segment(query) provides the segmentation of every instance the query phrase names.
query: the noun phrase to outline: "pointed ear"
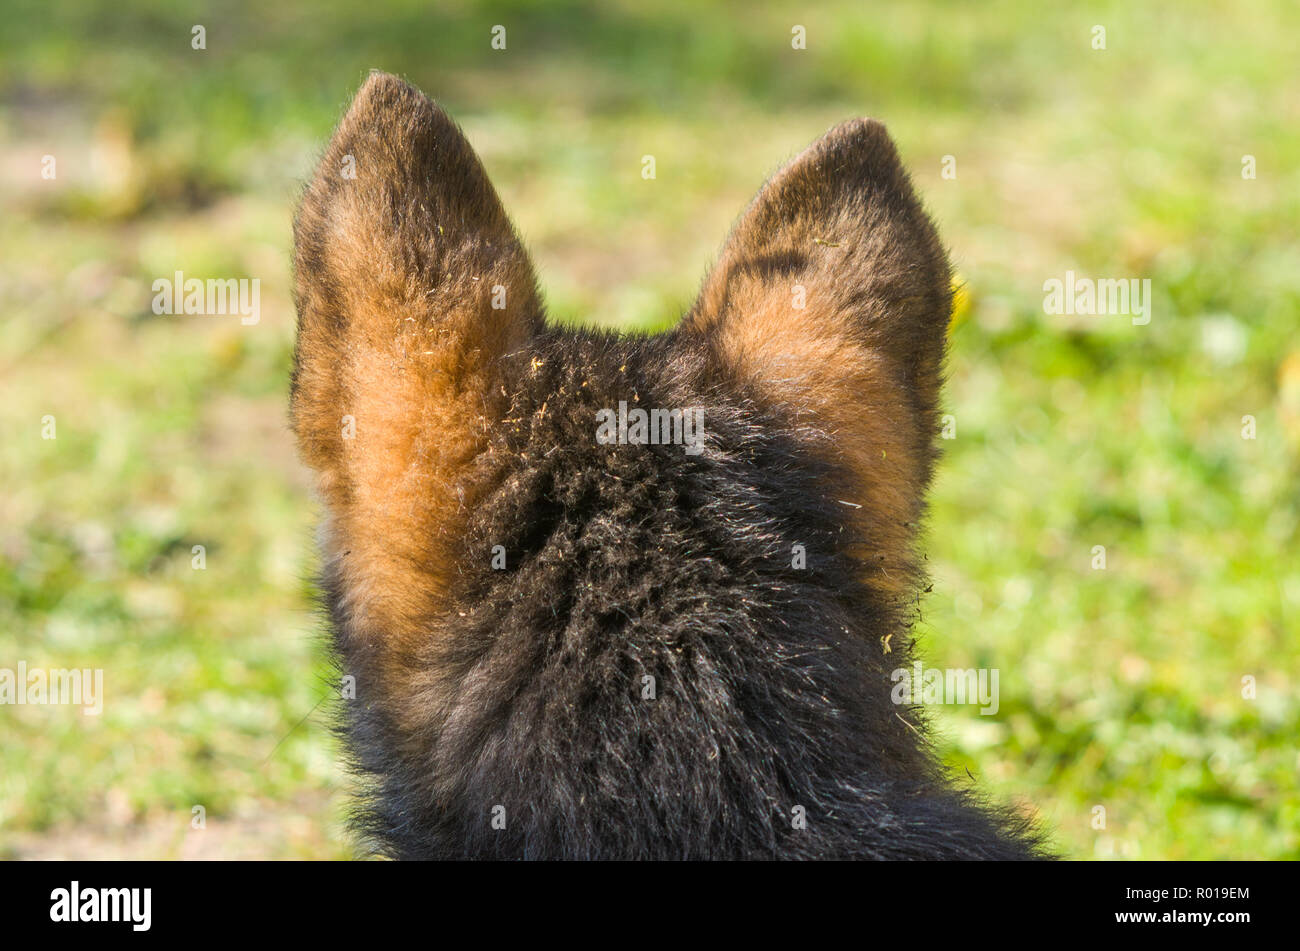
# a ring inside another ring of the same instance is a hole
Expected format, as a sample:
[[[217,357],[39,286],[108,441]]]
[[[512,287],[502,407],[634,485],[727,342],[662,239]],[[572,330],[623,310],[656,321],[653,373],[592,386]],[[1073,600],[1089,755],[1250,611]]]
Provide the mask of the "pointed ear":
[[[705,336],[711,353],[766,401],[780,406],[828,437],[820,442],[856,476],[858,497],[844,500],[862,506],[862,524],[883,568],[904,576],[912,524],[920,513],[935,454],[938,397],[951,301],[950,272],[945,252],[918,201],[883,124],[863,118],[841,124],[794,159],[766,184],[734,229],[684,326]]]
[[[292,419],[302,456],[320,475],[323,494],[332,514],[336,564],[345,585],[367,591],[353,606],[390,630],[424,615],[429,595],[442,590],[437,546],[473,488],[466,471],[484,449],[489,428],[501,418],[501,357],[525,347],[543,322],[533,271],[482,165],[455,123],[423,94],[393,76],[375,73],[366,81],[337,129],[301,202],[294,227],[298,330],[292,393]]]

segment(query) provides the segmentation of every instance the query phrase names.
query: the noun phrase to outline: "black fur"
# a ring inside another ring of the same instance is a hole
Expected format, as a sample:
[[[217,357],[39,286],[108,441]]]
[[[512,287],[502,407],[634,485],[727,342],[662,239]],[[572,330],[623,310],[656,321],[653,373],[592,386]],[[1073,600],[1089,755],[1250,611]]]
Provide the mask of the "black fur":
[[[836,126],[774,176],[742,217],[679,329],[651,339],[547,328],[529,259],[469,142],[442,109],[398,78],[374,73],[358,93],[306,191],[295,224],[295,293],[299,315],[292,416],[302,455],[316,471],[329,516],[324,581],[341,672],[355,678],[356,698],[344,702],[346,748],[367,781],[359,824],[379,853],[402,858],[1027,858],[1038,854],[1038,837],[1026,821],[960,790],[933,759],[920,711],[893,703],[891,671],[911,666],[910,632],[921,583],[913,541],[932,467],[951,284],[946,254],[881,123],[859,118]],[[645,409],[704,408],[704,450],[695,456],[680,445],[601,445],[596,417],[622,403]],[[807,549],[807,568],[792,567],[794,545]]]
[[[345,704],[347,744],[358,767],[373,780],[360,823],[379,852],[399,858],[753,858],[996,859],[1033,857],[1039,840],[1026,822],[949,785],[928,749],[918,711],[891,702],[889,671],[910,664],[907,610],[878,603],[856,577],[845,507],[849,478],[806,448],[827,437],[766,413],[738,381],[718,381],[707,339],[686,330],[649,339],[546,331],[526,353],[508,356],[511,410],[492,450],[491,489],[470,516],[455,567],[456,584],[445,622],[406,663],[439,673],[439,694],[456,700],[431,717],[420,756],[367,692],[372,666],[346,634],[349,618],[337,584],[326,578],[344,669],[359,675],[360,697]],[[705,407],[706,451],[691,457],[679,446],[598,445],[595,413],[621,400],[645,407]],[[806,571],[791,568],[791,547],[798,542],[809,551]],[[494,544],[509,553],[506,571],[489,566]],[[642,699],[643,676],[655,677],[657,699]],[[493,807],[504,806],[505,829],[492,826]],[[792,828],[797,806],[806,810],[806,829]],[[897,631],[886,654],[880,637]]]

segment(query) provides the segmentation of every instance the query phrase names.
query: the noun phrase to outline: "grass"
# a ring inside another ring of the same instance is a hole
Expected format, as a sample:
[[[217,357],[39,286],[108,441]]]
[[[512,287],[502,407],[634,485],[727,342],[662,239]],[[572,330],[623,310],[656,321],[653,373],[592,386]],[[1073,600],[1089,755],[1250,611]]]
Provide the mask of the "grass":
[[[296,192],[350,94],[371,66],[402,73],[443,102],[466,128],[536,257],[553,318],[628,327],[666,327],[684,310],[729,224],[768,173],[836,120],[861,113],[885,118],[950,246],[970,303],[953,329],[947,407],[957,426],[935,488],[928,545],[934,584],[920,632],[927,664],[1000,669],[1000,713],[946,706],[935,713],[945,757],[1000,795],[1034,804],[1066,854],[1086,858],[1299,858],[1300,602],[1300,85],[1290,48],[1300,17],[1292,3],[1093,4],[1085,14],[1015,2],[816,6],[593,3],[393,4],[383,16],[349,3],[202,6],[134,0],[124,4],[18,3],[0,37],[0,379],[0,666],[102,667],[107,701],[98,718],[64,707],[0,707],[0,855],[226,855],[334,857],[350,854],[340,820],[345,788],[324,717],[325,663],[311,601],[313,503],[284,426],[293,316],[289,293],[289,223]],[[150,284],[171,273],[260,279],[261,321],[152,315]],[[1065,273],[1151,280],[1153,320],[1045,315],[1042,283]],[[494,24],[507,26],[507,50],[489,48]],[[807,50],[790,49],[793,24],[807,27]],[[193,24],[205,24],[207,50],[190,48]],[[656,156],[656,179],[641,180],[644,154]],[[42,156],[55,156],[57,178],[41,178]],[[1106,26],[1106,50],[1090,46],[1096,24]],[[1255,156],[1257,178],[1242,178],[1243,155]],[[206,829],[192,829],[193,806],[205,808]]]

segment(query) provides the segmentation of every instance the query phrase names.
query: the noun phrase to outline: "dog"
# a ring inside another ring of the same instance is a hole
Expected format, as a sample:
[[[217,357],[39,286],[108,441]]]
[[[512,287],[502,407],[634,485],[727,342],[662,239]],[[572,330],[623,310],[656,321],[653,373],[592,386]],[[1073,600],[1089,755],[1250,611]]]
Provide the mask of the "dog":
[[[342,677],[353,687],[341,709],[346,751],[362,779],[357,830],[378,854],[401,859],[1028,859],[1043,854],[1035,823],[952,782],[932,753],[918,709],[892,699],[890,671],[911,664],[911,627],[923,578],[915,539],[937,454],[938,408],[952,293],[949,260],[882,124],[865,118],[837,125],[770,179],[738,221],[690,310],[673,330],[651,337],[548,326],[530,261],[478,157],[447,113],[402,79],[376,72],[361,87],[305,189],[294,223],[297,330],[290,415],[302,458],[317,474],[326,516],[321,584]]]

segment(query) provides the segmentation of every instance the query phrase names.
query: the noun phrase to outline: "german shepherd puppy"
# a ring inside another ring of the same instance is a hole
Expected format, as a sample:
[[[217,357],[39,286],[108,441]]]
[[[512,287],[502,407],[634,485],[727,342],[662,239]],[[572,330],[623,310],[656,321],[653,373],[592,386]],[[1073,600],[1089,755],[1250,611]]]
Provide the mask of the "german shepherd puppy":
[[[838,125],[773,176],[740,219],[689,313],[675,330],[652,338],[548,327],[530,262],[480,162],[453,120],[420,92],[391,75],[373,74],[355,97],[305,192],[294,224],[298,331],[292,391],[292,425],[328,508],[323,583],[341,669],[356,689],[344,705],[346,748],[368,782],[359,817],[362,833],[382,854],[404,858],[1027,858],[1038,854],[1038,837],[1029,823],[952,785],[930,751],[918,710],[892,701],[890,670],[910,666],[910,630],[922,577],[914,541],[936,455],[937,410],[951,298],[949,263],[882,124],[865,118]]]

